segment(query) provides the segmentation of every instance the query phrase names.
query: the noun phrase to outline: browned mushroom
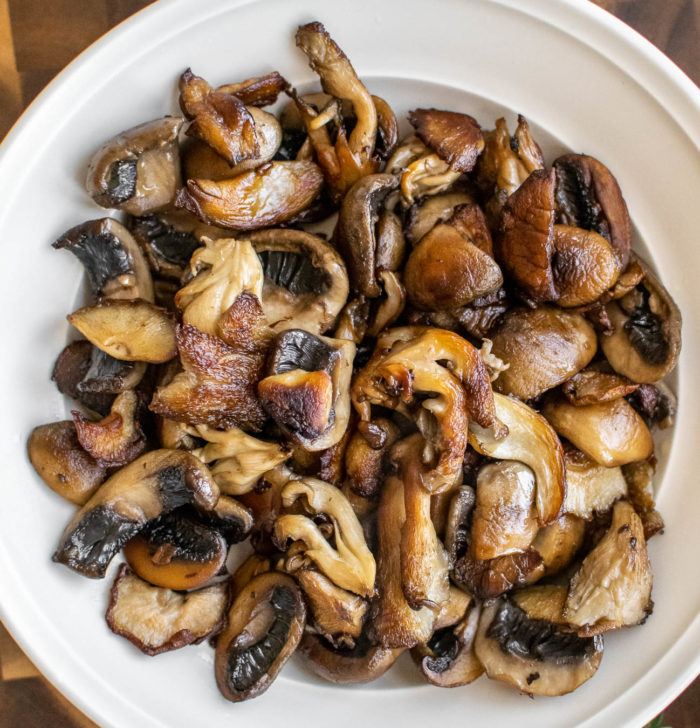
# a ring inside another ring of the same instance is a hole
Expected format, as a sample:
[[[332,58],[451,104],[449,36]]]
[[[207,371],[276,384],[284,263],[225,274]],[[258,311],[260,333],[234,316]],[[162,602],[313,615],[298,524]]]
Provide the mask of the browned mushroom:
[[[570,449],[565,454],[567,478],[567,492],[563,510],[566,514],[571,514],[583,519],[591,520],[595,513],[603,513],[609,510],[616,500],[628,493],[622,471],[619,467],[608,467],[600,465],[580,450]]]
[[[640,386],[627,378],[614,373],[592,370],[586,370],[578,373],[571,377],[562,385],[561,390],[570,403],[576,405],[585,405],[610,401],[626,396],[637,390]]]
[[[574,515],[566,513],[551,524],[540,529],[532,542],[532,548],[542,556],[545,576],[555,574],[560,572],[572,563],[583,543],[585,535],[585,522],[580,518]]]
[[[639,461],[622,466],[622,474],[627,485],[627,492],[628,498],[642,522],[644,529],[644,536],[647,541],[654,535],[664,529],[664,520],[656,509],[652,479],[654,472],[654,467],[649,461]]]
[[[419,200],[406,211],[406,236],[409,242],[413,245],[417,244],[422,238],[426,234],[439,223],[448,221],[458,206],[474,203],[472,197],[464,191],[454,191],[426,197]]]
[[[364,497],[372,497],[378,495],[390,467],[389,456],[391,448],[400,437],[400,430],[396,425],[386,418],[377,418],[367,423],[361,423],[356,432],[350,437],[345,454],[345,464],[349,487],[355,493]]]

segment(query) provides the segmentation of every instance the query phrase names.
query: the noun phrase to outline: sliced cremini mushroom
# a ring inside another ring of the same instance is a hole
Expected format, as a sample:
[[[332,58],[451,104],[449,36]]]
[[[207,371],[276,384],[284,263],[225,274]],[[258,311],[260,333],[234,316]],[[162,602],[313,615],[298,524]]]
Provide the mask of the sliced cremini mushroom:
[[[261,298],[262,306],[269,325],[277,332],[292,328],[302,328],[312,333],[323,333],[330,328],[346,302],[349,288],[347,272],[343,260],[335,249],[322,238],[300,230],[284,229],[273,229],[253,233],[248,237],[261,263],[264,276]]]
[[[549,524],[558,517],[566,494],[566,478],[563,449],[557,435],[545,418],[523,403],[513,398],[494,393],[496,416],[508,427],[508,434],[498,441],[492,433],[475,422],[469,422],[469,443],[477,452],[494,458],[519,461],[529,466],[535,474],[537,514],[541,525]]]
[[[231,495],[240,495],[253,489],[262,475],[288,459],[289,452],[276,443],[264,441],[247,434],[237,428],[219,430],[199,424],[194,430],[197,436],[207,441],[204,447],[192,450],[192,454],[211,467],[210,471],[222,492]]]
[[[235,599],[243,590],[248,585],[252,579],[261,574],[266,573],[272,570],[271,560],[267,557],[257,553],[253,553],[242,563],[230,577],[229,582],[229,588],[232,598]]]
[[[175,206],[186,209],[208,224],[235,230],[249,230],[277,225],[287,221],[311,205],[320,192],[323,180],[319,167],[311,161],[275,161],[266,163],[255,169],[225,180],[189,179],[186,186],[181,189],[175,201]]]
[[[588,455],[599,464],[611,468],[647,458],[653,453],[654,445],[651,433],[639,414],[623,399],[576,407],[561,397],[547,402],[542,410],[543,415],[560,435],[567,438],[576,447]]]
[[[68,321],[93,344],[114,358],[129,361],[144,361],[150,363],[163,363],[175,357],[177,353],[174,322],[166,310],[140,299],[130,300],[108,299],[91,306],[81,308],[68,316]]]
[[[140,455],[146,448],[146,439],[137,417],[139,402],[138,395],[132,390],[127,390],[116,397],[108,415],[99,421],[94,422],[76,410],[72,412],[78,440],[83,449],[99,461],[110,466],[121,466],[130,462]]]
[[[187,590],[197,588],[205,584],[222,570],[227,556],[227,545],[221,533],[214,528],[205,525],[182,511],[178,510],[164,515],[149,524],[124,545],[124,556],[129,565],[138,576],[153,585],[175,590]]]
[[[519,307],[512,309],[505,314],[496,328],[488,334],[492,344],[491,352],[509,366],[494,383],[494,389],[503,394],[511,394],[523,400],[530,400],[570,378],[586,366],[596,354],[597,344],[595,330],[581,314],[563,311],[553,306],[541,306],[533,310]]]
[[[483,608],[475,641],[475,651],[489,678],[510,684],[527,694],[555,696],[571,692],[594,675],[602,659],[603,643],[600,637],[580,637],[567,630],[561,611],[565,587],[530,587],[513,598],[501,598]]]
[[[167,116],[140,125],[123,132],[107,142],[95,152],[89,163],[86,184],[88,194],[102,207],[120,209],[134,215],[141,215],[164,207],[172,202],[180,182],[180,166],[177,138],[183,122],[179,117]]]
[[[348,484],[350,489],[357,494],[364,497],[373,497],[379,494],[384,481],[389,472],[390,466],[390,450],[400,436],[400,430],[396,425],[386,418],[377,418],[367,423],[361,423],[357,430],[351,436],[345,452],[345,465]]]
[[[71,228],[53,243],[54,248],[68,250],[80,260],[84,267],[94,296],[101,298],[128,299],[139,298],[153,302],[153,284],[148,265],[138,245],[129,231],[117,221],[111,218],[104,218],[99,220],[91,220]]]
[[[618,467],[606,467],[597,463],[580,450],[570,449],[565,454],[565,458],[567,477],[567,492],[563,510],[566,514],[571,514],[583,519],[589,520],[593,518],[595,513],[603,513],[609,510],[615,501],[628,493],[622,470]]]
[[[648,557],[642,522],[628,501],[620,501],[614,506],[612,521],[609,529],[594,549],[586,556],[579,570],[572,578],[563,614],[564,619],[579,629],[577,634],[587,636],[598,635],[615,628],[635,625],[645,620],[651,612],[652,604],[650,600],[653,578]]]
[[[110,562],[123,545],[149,522],[178,507],[190,503],[205,509],[212,509],[216,504],[219,494],[218,487],[205,466],[192,455],[184,451],[155,450],[143,455],[108,478],[75,515],[64,531],[53,559],[90,578],[103,578]]]
[[[622,473],[627,486],[627,492],[628,498],[642,522],[644,529],[644,536],[647,541],[654,535],[664,529],[664,523],[663,519],[656,509],[653,484],[654,466],[648,461],[640,461],[622,466]]]
[[[532,548],[542,556],[545,577],[560,572],[572,563],[583,543],[586,529],[585,522],[577,516],[566,513],[551,524],[540,529],[532,543]]]
[[[147,655],[153,656],[191,644],[197,644],[220,630],[223,624],[227,598],[226,583],[219,583],[188,593],[181,593],[151,585],[134,574],[126,565],[121,564],[110,594],[110,600],[106,615],[107,624],[114,633],[126,638]]]
[[[84,450],[78,439],[75,424],[71,421],[62,421],[39,426],[33,429],[29,437],[27,447],[29,459],[36,471],[45,483],[60,496],[77,505],[84,505],[104,480],[107,472],[107,466]]]
[[[497,463],[489,464],[480,469],[477,479],[476,503],[471,534],[476,558],[483,560],[527,549],[531,544],[538,530],[538,522],[535,504],[535,476],[531,469],[517,461],[502,461]]]
[[[614,370],[635,382],[652,383],[662,378],[677,365],[681,347],[681,314],[675,302],[645,261],[637,257],[637,261],[644,271],[644,277],[638,286],[621,298],[608,304],[605,308],[614,332],[610,336],[599,336],[600,346]]]
[[[228,624],[217,640],[215,662],[215,675],[220,691],[226,699],[236,702],[256,697],[267,690],[298,645],[304,630],[306,611],[300,590],[291,578],[283,574],[269,572],[254,577],[236,598],[228,613]]]
[[[279,517],[275,524],[275,537],[281,545],[290,539],[304,542],[304,552],[331,581],[339,587],[366,597],[371,596],[374,592],[376,564],[372,554],[367,546],[362,528],[352,508],[339,489],[320,480],[307,478],[289,482],[282,490],[282,504],[287,508],[303,497],[312,515],[323,514],[330,519],[335,547],[331,545],[311,518],[304,515],[285,514]]]
[[[201,508],[197,511],[197,515],[200,520],[211,525],[222,534],[229,544],[235,544],[244,541],[249,535],[254,525],[253,515],[250,510],[243,505],[235,498],[222,494],[213,509],[206,510]]]
[[[406,211],[406,236],[409,242],[413,245],[417,244],[423,237],[439,223],[443,223],[450,219],[455,209],[459,206],[473,203],[473,198],[468,193],[461,191],[454,191],[427,197],[419,200]]]
[[[341,685],[361,684],[376,680],[390,669],[404,648],[394,649],[371,643],[365,636],[359,639],[352,648],[334,646],[321,636],[307,632],[303,636],[297,652],[302,658],[304,666],[316,675],[330,682]]]
[[[588,370],[577,373],[562,385],[561,390],[570,403],[576,405],[585,405],[615,400],[621,397],[625,397],[638,389],[640,385],[633,382],[627,378],[617,374],[603,371]]]
[[[258,382],[258,395],[265,410],[293,439],[307,449],[313,451],[323,450],[339,442],[347,427],[350,414],[350,402],[349,391],[355,347],[352,342],[316,336],[301,329],[291,329],[277,334],[271,346],[266,370],[269,375]]]

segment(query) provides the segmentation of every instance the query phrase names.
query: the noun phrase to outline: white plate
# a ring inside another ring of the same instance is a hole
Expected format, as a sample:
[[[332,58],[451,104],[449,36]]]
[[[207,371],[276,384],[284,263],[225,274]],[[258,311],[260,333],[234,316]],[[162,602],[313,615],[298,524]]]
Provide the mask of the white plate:
[[[698,673],[700,644],[698,557],[700,553],[700,494],[695,457],[700,431],[697,365],[700,324],[698,232],[700,228],[699,100],[695,86],[646,41],[589,3],[560,0],[358,0],[343,3],[324,0],[246,2],[242,0],[162,0],[109,34],[72,64],[27,111],[0,151],[0,239],[4,256],[0,271],[0,321],[2,404],[0,408],[0,461],[3,470],[0,509],[0,615],[41,670],[83,710],[104,726],[186,726],[283,719],[286,726],[363,724],[414,725],[439,717],[490,726],[641,726],[668,702]],[[25,443],[32,426],[66,417],[66,405],[49,380],[52,363],[68,335],[65,320],[79,289],[82,271],[72,256],[52,250],[48,244],[72,224],[103,215],[82,190],[86,158],[97,145],[118,131],[175,109],[175,79],[186,66],[217,84],[278,69],[295,84],[314,79],[291,39],[297,23],[321,19],[348,54],[373,93],[385,96],[400,114],[411,107],[432,105],[471,112],[487,127],[503,110],[522,112],[533,123],[548,156],[567,148],[596,155],[617,174],[637,229],[684,316],[684,340],[679,372],[681,407],[658,501],[668,530],[649,544],[655,573],[654,614],[645,626],[607,636],[604,660],[596,676],[569,697],[531,700],[484,677],[471,686],[448,691],[418,684],[406,665],[376,685],[351,689],[328,687],[290,665],[264,697],[235,706],[221,699],[213,679],[212,653],[205,644],[149,659],[107,630],[103,618],[111,575],[103,582],[88,581],[49,561],[57,539],[72,510],[39,481],[26,460]]]

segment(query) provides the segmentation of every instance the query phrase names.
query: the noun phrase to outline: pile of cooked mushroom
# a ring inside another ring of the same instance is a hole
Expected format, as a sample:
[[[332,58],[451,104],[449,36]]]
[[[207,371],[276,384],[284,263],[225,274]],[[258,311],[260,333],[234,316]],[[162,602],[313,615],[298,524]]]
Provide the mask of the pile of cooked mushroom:
[[[310,671],[336,684],[362,683],[379,678],[407,650],[427,682],[442,687],[464,686],[484,674],[529,694],[561,696],[591,678],[602,660],[604,633],[644,622],[653,610],[647,540],[664,528],[653,498],[654,431],[672,425],[676,398],[662,380],[676,367],[680,348],[681,313],[651,267],[631,249],[633,228],[616,178],[598,159],[567,153],[548,166],[522,115],[512,135],[502,118],[487,132],[468,114],[423,107],[409,112],[410,134],[400,140],[399,123],[387,100],[371,95],[325,27],[316,22],[297,28],[296,43],[320,78],[322,93],[299,94],[278,72],[216,87],[187,69],[178,80],[181,115],[156,119],[123,132],[96,151],[89,164],[86,189],[98,206],[122,213],[77,224],[52,244],[77,256],[89,281],[90,299],[67,318],[77,333],[56,360],[52,376],[59,390],[76,403],[71,419],[35,427],[28,442],[29,458],[46,485],[79,508],[59,539],[53,559],[85,577],[100,578],[122,552],[106,614],[107,626],[150,656],[207,640],[215,648],[215,678],[224,697],[235,702],[261,695],[296,651]]]

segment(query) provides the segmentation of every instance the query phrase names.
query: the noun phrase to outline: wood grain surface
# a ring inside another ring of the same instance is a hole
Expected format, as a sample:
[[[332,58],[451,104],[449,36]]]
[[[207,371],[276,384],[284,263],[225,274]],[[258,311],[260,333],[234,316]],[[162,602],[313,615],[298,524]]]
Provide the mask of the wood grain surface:
[[[24,109],[52,78],[85,48],[118,23],[150,4],[154,0],[0,0],[0,139],[4,136]],[[95,725],[66,700],[35,668],[0,623],[0,728],[82,728]],[[634,28],[662,50],[696,82],[700,84],[700,0],[598,0],[598,4]],[[664,711],[664,725],[673,728],[700,728],[700,678]]]

